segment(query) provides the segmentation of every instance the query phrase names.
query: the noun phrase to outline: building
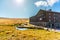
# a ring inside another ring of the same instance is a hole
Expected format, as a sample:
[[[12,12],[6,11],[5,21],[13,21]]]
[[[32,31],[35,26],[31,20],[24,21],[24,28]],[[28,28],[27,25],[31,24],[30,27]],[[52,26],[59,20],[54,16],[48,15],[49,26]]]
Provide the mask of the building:
[[[50,9],[51,10],[42,10],[40,9],[38,13],[34,16],[30,17],[30,23],[34,25],[43,26],[50,27],[55,28],[53,27],[59,28],[60,26],[60,13],[58,12],[54,12]]]

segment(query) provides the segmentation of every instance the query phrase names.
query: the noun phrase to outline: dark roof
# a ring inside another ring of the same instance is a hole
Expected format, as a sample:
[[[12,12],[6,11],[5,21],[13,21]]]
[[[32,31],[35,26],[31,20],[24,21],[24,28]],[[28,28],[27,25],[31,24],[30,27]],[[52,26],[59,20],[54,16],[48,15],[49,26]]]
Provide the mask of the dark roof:
[[[60,12],[51,11],[47,10],[43,10],[41,9],[38,11],[43,11],[53,13],[60,13]]]

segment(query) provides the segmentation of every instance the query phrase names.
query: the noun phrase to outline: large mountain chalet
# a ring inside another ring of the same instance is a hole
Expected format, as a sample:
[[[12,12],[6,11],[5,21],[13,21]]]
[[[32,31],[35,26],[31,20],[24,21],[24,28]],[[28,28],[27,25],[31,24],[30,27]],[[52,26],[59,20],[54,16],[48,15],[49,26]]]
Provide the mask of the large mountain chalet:
[[[34,25],[42,26],[51,27],[55,27],[59,28],[60,26],[60,13],[58,12],[54,12],[50,9],[51,10],[42,10],[40,9],[38,13],[34,16],[30,17],[30,23]]]

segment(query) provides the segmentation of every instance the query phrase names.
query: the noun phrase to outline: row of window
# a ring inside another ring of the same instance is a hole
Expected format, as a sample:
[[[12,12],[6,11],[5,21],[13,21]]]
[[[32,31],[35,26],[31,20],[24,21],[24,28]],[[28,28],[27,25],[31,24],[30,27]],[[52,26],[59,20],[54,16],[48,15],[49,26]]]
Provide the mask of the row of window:
[[[43,14],[39,15],[42,17],[40,18],[39,19],[39,20],[43,20],[44,17],[45,19],[45,15]]]
[[[55,13],[52,15],[57,15]],[[51,13],[48,14],[51,15]]]
[[[58,15],[60,14],[55,14],[54,12],[53,19],[54,17],[54,22],[58,19],[60,18]],[[42,19],[45,18],[44,14],[41,14],[42,17],[38,19],[40,20],[44,20]],[[51,16],[51,13],[49,13],[49,18],[53,18]],[[49,19],[49,22],[51,22],[51,19]]]
[[[53,19],[54,23],[55,22],[57,17],[55,16],[59,16],[54,13],[53,16],[54,21]],[[49,18],[49,22],[53,21],[50,19],[51,17],[52,19],[51,14],[51,13],[49,13]]]

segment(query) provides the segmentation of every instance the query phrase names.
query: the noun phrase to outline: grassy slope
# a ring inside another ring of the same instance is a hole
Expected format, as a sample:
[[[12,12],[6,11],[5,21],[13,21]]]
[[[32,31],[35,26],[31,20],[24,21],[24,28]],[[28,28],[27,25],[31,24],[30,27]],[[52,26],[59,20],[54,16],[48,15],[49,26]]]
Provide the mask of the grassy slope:
[[[60,40],[60,33],[52,32],[44,30],[33,29],[25,30],[21,31],[23,30],[16,30],[15,27],[11,26],[0,26],[0,40]]]
[[[43,30],[39,29],[41,30],[35,29],[31,29],[22,31],[20,30],[16,30],[14,26],[0,26],[0,40],[60,40],[60,33],[52,32],[44,30]],[[8,23],[8,25],[16,23],[25,23],[30,20],[22,19],[8,19],[4,18],[3,20],[1,17],[0,22],[0,24],[4,24],[7,25]]]

